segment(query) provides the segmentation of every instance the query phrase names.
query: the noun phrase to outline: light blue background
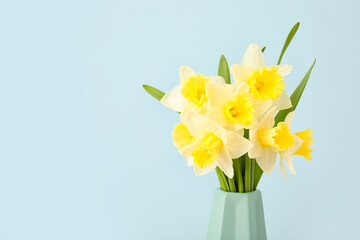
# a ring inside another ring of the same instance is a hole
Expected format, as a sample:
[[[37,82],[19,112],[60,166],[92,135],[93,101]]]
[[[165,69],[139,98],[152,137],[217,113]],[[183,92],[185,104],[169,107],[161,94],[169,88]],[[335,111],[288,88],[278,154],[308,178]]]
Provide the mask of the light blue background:
[[[287,1],[144,1],[3,1],[0,5],[0,192],[0,240],[154,239],[205,239],[214,189],[219,187],[214,173],[201,177],[196,177],[172,144],[171,133],[179,115],[165,108],[144,92],[141,85],[146,83],[167,91],[178,83],[178,70],[180,65],[188,65],[198,72],[215,75],[220,54],[224,54],[230,63],[239,63],[246,48],[252,42],[268,46],[265,54],[268,63],[275,63],[287,33],[297,21],[301,22],[300,29],[282,61],[294,66],[293,72],[286,78],[287,90],[291,93],[316,57],[317,63],[295,116],[293,131],[313,128],[315,137],[313,160],[308,162],[301,158],[295,158],[295,167],[299,175],[286,179],[281,176],[278,166],[271,176],[264,176],[259,187],[263,193],[268,239],[275,239],[357,239],[360,212],[359,175],[359,73],[360,35],[358,26],[360,19],[358,1]]]

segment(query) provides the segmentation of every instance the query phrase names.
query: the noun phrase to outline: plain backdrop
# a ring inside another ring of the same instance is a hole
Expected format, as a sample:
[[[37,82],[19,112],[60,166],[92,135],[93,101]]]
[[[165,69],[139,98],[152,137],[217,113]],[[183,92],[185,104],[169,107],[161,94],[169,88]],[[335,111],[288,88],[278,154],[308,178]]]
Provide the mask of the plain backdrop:
[[[293,65],[293,71],[286,79],[286,90],[291,93],[305,74],[316,56],[317,63],[295,114],[293,132],[312,128],[314,132],[313,160],[309,162],[300,157],[295,157],[294,164],[299,176],[282,177],[278,164],[272,175],[263,177],[259,186],[263,196],[268,240],[357,239],[360,213],[359,172],[359,90],[360,18],[358,1],[313,0],[295,1],[284,0],[262,1],[169,1],[163,0],[143,1],[40,1],[1,1],[0,7],[0,240],[70,240],[205,239],[213,194],[218,185],[215,172],[197,178],[172,143],[171,132],[179,117],[147,94],[141,87],[145,83],[166,91],[178,84],[179,65],[187,65],[206,75],[216,75],[218,63],[221,53],[226,56],[230,64],[239,63],[246,48],[252,41],[267,48],[265,53],[268,64],[275,64],[288,32],[297,21],[301,22],[300,28],[282,62]]]

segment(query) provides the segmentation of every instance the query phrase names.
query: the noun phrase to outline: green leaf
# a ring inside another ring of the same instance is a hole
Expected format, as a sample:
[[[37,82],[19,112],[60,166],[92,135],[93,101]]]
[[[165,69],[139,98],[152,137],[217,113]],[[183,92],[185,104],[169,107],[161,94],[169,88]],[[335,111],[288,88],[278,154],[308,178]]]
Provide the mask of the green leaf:
[[[228,178],[228,181],[231,193],[232,192],[237,192],[235,182],[235,178],[234,177],[232,178]]]
[[[254,190],[256,190],[258,184],[263,174],[263,171],[262,170],[256,161],[255,162],[254,177]]]
[[[230,79],[230,75],[229,68],[227,61],[224,55],[221,55],[221,57],[219,63],[218,72],[218,76],[219,76],[223,77],[226,83],[229,84],[231,83]]]
[[[290,108],[279,111],[275,117],[275,124],[276,126],[279,122],[284,121],[288,113],[294,111],[296,108],[304,90],[307,84],[309,78],[311,74],[313,68],[316,62],[316,58],[312,65],[302,80],[292,94],[290,98],[293,106]],[[255,168],[254,187],[255,190],[257,186],[263,173],[263,172],[256,162]]]
[[[215,169],[217,174],[220,185],[220,188],[224,191],[230,192],[228,191],[230,191],[229,186],[228,184],[225,176],[221,169],[219,167],[215,167],[217,168]]]
[[[313,68],[316,62],[316,59],[315,59],[312,65],[302,80],[292,94],[290,98],[292,103],[292,107],[288,109],[286,109],[279,111],[275,118],[275,124],[276,126],[279,122],[284,121],[288,113],[294,111],[296,108],[304,90],[307,84],[309,78],[311,74]]]
[[[241,162],[245,155],[244,155],[239,158],[235,159],[233,159],[234,173],[234,175],[235,183],[237,187],[237,191],[241,193],[244,192],[244,188],[243,177]]]
[[[155,98],[160,101],[161,99],[165,94],[165,93],[151,86],[147,85],[144,84],[143,87],[149,94]]]
[[[290,31],[286,39],[280,55],[277,63],[278,66],[281,62],[283,56],[286,50],[290,44],[298,29],[300,24],[300,22],[297,22]]]
[[[266,51],[266,46],[264,46],[261,51],[264,53],[265,49]]]

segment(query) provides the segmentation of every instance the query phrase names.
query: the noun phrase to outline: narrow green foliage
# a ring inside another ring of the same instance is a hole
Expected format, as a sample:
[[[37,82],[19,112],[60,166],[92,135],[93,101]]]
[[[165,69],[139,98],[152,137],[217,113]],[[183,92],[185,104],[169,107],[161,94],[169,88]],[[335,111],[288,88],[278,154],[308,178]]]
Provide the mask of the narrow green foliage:
[[[265,49],[266,51],[266,46],[264,46],[261,51],[264,53]]]
[[[263,171],[262,170],[256,161],[255,162],[254,171],[254,175],[253,190],[257,190],[256,189],[261,178],[263,174]]]
[[[230,190],[226,177],[222,171],[219,167],[215,167],[217,168],[215,169],[217,174],[220,185],[220,188],[224,191],[225,191],[229,192]]]
[[[228,178],[228,181],[231,193],[232,192],[237,192],[235,183],[235,179],[234,176],[231,180],[231,178]]]
[[[281,62],[283,56],[286,50],[290,44],[298,29],[300,24],[300,22],[297,22],[290,31],[286,39],[280,55],[277,63],[278,66]]]
[[[221,57],[219,63],[218,72],[218,76],[220,76],[224,78],[224,79],[227,84],[231,84],[229,68],[227,61],[224,55],[221,55]]]
[[[241,162],[244,156],[244,155],[241,157],[233,160],[234,172],[234,176],[235,182],[237,189],[238,192],[244,192],[244,186],[242,173],[242,169]]]
[[[297,87],[292,94],[290,98],[292,103],[292,107],[288,109],[285,109],[278,112],[275,118],[275,124],[276,126],[279,122],[284,121],[288,113],[289,113],[295,110],[301,97],[304,90],[307,84],[309,78],[311,74],[313,68],[316,62],[316,58],[308,71],[300,83]]]
[[[165,94],[165,93],[151,86],[147,85],[144,84],[143,87],[149,94],[155,98],[160,101],[161,99]]]
[[[245,164],[245,174],[244,178],[245,184],[244,182],[245,188],[245,192],[249,192],[252,191],[251,188],[251,177],[252,173],[251,164],[252,166],[251,161],[252,161],[248,156],[246,153]]]

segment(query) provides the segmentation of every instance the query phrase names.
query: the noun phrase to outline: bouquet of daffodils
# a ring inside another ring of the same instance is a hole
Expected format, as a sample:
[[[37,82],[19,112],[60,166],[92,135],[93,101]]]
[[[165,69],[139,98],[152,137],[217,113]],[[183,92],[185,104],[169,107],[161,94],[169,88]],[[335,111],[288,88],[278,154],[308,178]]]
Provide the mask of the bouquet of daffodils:
[[[218,71],[218,76],[207,76],[196,72],[187,66],[181,66],[179,76],[180,84],[165,94],[159,90],[148,85],[144,85],[145,90],[167,107],[180,113],[180,122],[176,124],[172,133],[173,141],[181,155],[185,157],[187,166],[192,166],[197,176],[204,175],[215,169],[222,190],[234,192],[249,192],[255,190],[263,173],[270,174],[274,168],[278,155],[280,160],[280,168],[283,175],[288,177],[284,162],[285,161],[291,173],[296,175],[293,165],[292,155],[301,155],[307,160],[311,160],[312,145],[313,141],[311,128],[294,134],[291,130],[291,125],[294,112],[311,73],[315,61],[290,98],[285,89],[284,81],[293,68],[289,65],[280,64],[284,54],[299,26],[298,22],[291,30],[286,40],[278,61],[276,65],[267,65],[264,56],[265,47],[261,49],[254,43],[250,44],[245,53],[240,64],[233,64],[230,69],[224,56],[221,56]],[[230,77],[230,70],[233,77],[232,83]]]

